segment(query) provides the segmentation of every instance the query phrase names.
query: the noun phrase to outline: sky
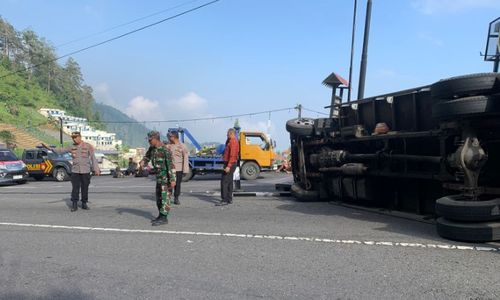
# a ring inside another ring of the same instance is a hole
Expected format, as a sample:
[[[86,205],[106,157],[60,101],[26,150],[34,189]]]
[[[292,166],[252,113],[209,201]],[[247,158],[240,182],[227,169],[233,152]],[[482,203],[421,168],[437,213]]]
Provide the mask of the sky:
[[[353,7],[354,0],[221,0],[214,4],[126,37],[73,56],[80,65],[86,83],[93,88],[96,101],[111,105],[140,121],[200,118],[241,114],[293,107],[300,104],[311,110],[328,113],[324,106],[329,105],[331,90],[320,83],[333,71],[348,79]],[[485,50],[488,23],[500,16],[500,0],[373,0],[373,4],[365,96],[371,96],[428,84],[450,76],[492,71],[492,64],[483,61],[479,54]],[[179,13],[207,2],[200,0],[168,0],[158,1],[106,0],[75,1],[53,0],[0,0],[0,15],[19,30],[32,29],[55,46],[58,54],[63,55]],[[285,129],[286,121],[297,116],[297,111],[291,109],[280,112],[238,118],[243,130],[268,131],[281,151],[289,146],[288,134]],[[185,126],[202,142],[215,141],[224,142],[226,130],[234,124],[234,119],[172,123],[149,123],[148,127],[164,131],[168,127]],[[366,0],[358,0],[358,7],[352,87],[356,99],[366,4]],[[152,14],[156,15],[112,30],[108,29]],[[303,116],[322,117],[317,113],[304,111]],[[82,37],[88,38],[66,44]]]

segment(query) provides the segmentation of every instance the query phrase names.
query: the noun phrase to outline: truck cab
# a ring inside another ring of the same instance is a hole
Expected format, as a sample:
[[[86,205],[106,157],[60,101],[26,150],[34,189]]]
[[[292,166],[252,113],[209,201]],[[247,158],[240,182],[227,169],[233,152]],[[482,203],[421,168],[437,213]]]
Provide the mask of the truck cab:
[[[270,140],[263,132],[249,132],[241,131],[239,136],[241,171],[241,176],[245,179],[252,180],[257,178],[261,170],[267,170],[272,168],[275,156],[274,149],[274,141]]]

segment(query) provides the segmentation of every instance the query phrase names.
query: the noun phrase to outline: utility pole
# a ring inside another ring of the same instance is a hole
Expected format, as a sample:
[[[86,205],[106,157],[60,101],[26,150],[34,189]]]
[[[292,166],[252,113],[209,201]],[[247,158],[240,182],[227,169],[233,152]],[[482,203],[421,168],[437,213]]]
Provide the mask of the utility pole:
[[[298,110],[298,118],[301,119],[302,115],[302,106],[303,105],[299,104],[294,108],[297,110]]]
[[[355,34],[356,25],[357,5],[357,0],[354,0],[354,5],[353,22],[352,29],[351,50],[350,58],[349,75],[349,80],[348,85],[349,83],[348,90],[348,102],[352,101],[351,100],[352,86],[352,78],[353,58],[354,54]]]
[[[63,121],[62,117],[59,117],[60,123],[60,143],[62,149],[63,147]]]
[[[363,99],[364,97],[365,82],[366,74],[368,50],[368,46],[370,26],[371,16],[372,4],[372,0],[368,0],[367,3],[366,16],[365,23],[364,36],[362,56],[360,70],[359,84],[358,93],[358,100]]]

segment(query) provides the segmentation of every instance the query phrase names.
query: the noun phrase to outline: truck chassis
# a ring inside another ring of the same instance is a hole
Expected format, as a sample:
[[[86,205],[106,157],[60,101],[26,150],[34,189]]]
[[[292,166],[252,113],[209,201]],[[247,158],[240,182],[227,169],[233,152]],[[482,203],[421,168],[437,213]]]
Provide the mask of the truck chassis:
[[[496,73],[485,73],[449,78],[430,85],[345,103],[332,101],[330,118],[309,119],[305,118],[289,120],[286,127],[290,134],[292,150],[292,166],[294,177],[292,193],[297,199],[304,201],[332,200],[345,201],[426,215],[436,216],[438,234],[449,239],[472,242],[500,240],[500,75]]]

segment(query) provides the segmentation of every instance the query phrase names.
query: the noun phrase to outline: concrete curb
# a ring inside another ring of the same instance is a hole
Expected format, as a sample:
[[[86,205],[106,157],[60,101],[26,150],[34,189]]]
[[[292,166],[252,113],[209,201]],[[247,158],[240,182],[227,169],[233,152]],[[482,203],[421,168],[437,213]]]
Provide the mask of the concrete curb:
[[[291,193],[289,192],[237,192],[233,193],[234,198],[235,197],[286,197],[291,196]]]
[[[290,197],[292,193],[288,192],[234,192],[232,197]],[[220,192],[210,192],[208,191],[204,193],[202,192],[191,192],[188,194],[199,194],[207,196],[212,196],[219,197],[221,196]]]

